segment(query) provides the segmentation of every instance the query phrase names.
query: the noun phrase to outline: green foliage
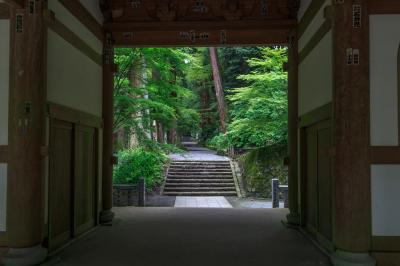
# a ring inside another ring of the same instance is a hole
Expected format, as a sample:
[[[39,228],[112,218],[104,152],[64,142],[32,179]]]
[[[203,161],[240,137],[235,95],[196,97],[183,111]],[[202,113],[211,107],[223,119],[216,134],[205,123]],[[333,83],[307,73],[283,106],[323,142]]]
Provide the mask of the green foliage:
[[[173,128],[177,128],[183,131],[199,131],[199,115],[195,107],[193,109],[193,102],[197,102],[197,95],[190,89],[186,85],[186,76],[189,70],[189,63],[193,61],[191,55],[185,49],[163,48],[145,48],[141,49],[137,48],[132,49],[122,48],[115,51],[115,61],[119,66],[119,70],[115,77],[114,104],[115,113],[114,120],[114,130],[117,131],[122,128],[130,134],[136,136],[141,142],[149,138],[149,132],[156,131],[153,127],[153,120],[162,124],[165,131]]]
[[[243,155],[239,158],[239,162],[243,170],[243,177],[246,189],[248,194],[254,196],[259,196],[267,198],[271,198],[271,178],[278,178],[282,184],[287,184],[287,168],[283,166],[283,158],[285,155],[285,147],[277,146],[270,147],[262,148],[253,150]]]
[[[147,188],[151,189],[155,186],[160,184],[163,180],[163,166],[167,161],[167,157],[163,151],[159,149],[151,150],[141,147],[135,149],[123,150],[118,153],[118,163],[114,169],[114,173],[113,182],[116,184],[137,184],[140,178],[144,177],[146,181]]]
[[[276,145],[284,146],[287,141],[287,74],[283,70],[283,63],[287,61],[287,52],[285,48],[268,48],[261,48],[262,57],[248,60],[249,65],[254,69],[248,74],[239,76],[238,79],[243,81],[248,85],[244,87],[232,89],[231,94],[228,98],[230,101],[230,114],[232,122],[228,125],[227,141],[235,147],[260,147]]]

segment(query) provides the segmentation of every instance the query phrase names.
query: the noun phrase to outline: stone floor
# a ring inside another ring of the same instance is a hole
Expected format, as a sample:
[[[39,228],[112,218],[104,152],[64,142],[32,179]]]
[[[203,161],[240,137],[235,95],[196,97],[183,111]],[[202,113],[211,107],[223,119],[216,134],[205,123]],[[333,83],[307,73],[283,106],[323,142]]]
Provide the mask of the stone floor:
[[[232,208],[232,205],[227,201],[225,197],[220,196],[214,197],[209,197],[181,196],[177,196],[176,199],[174,207],[177,208]]]
[[[281,266],[323,266],[330,265],[327,257],[322,253],[297,230],[285,228],[280,221],[285,218],[287,211],[282,209],[238,209],[228,208],[224,209],[184,208],[141,208],[127,207],[114,209],[116,216],[113,226],[100,227],[96,230],[80,239],[49,259],[47,265],[70,266],[86,266],[90,265],[107,266],[218,266],[258,266],[262,265]]]

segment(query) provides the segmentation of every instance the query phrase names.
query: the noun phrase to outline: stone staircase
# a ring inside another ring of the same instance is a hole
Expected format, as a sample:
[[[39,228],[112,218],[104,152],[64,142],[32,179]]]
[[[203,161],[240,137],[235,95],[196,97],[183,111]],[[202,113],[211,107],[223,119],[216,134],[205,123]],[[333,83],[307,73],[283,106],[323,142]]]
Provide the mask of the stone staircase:
[[[230,161],[173,161],[169,168],[163,194],[170,196],[237,196],[235,184],[233,177]]]

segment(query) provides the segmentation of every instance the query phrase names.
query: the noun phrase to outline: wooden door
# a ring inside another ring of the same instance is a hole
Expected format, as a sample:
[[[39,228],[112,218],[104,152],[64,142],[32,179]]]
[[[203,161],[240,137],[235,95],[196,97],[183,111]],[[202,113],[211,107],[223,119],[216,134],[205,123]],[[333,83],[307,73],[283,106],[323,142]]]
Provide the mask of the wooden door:
[[[49,179],[49,246],[50,250],[54,250],[67,242],[71,238],[72,234],[72,187],[73,173],[72,169],[73,147],[73,124],[53,119],[50,126],[50,144]]]
[[[96,157],[96,141],[95,130],[96,129],[84,126],[78,125],[75,128],[75,164],[74,171],[75,169],[74,186],[75,190],[74,197],[75,201],[74,224],[74,236],[78,235],[86,231],[95,225],[96,201],[95,202],[96,196]]]
[[[324,121],[310,127],[305,130],[306,138],[305,137],[306,157],[306,211],[306,225],[307,229],[318,236],[330,241],[332,238],[332,191],[331,160],[329,152],[331,144],[331,125],[330,121]]]
[[[306,160],[307,164],[306,167],[307,171],[306,178],[307,178],[306,187],[307,192],[306,195],[306,224],[308,231],[315,232],[317,228],[317,220],[318,212],[317,214],[318,204],[317,200],[318,196],[318,191],[317,186],[318,176],[317,169],[316,165],[318,160],[317,155],[317,140],[315,127],[311,127],[306,129],[306,150],[307,148],[306,156]]]
[[[332,240],[332,192],[331,159],[329,154],[329,150],[331,145],[331,128],[329,124],[324,124],[318,131],[318,166],[317,164],[318,172],[318,232],[324,237],[328,240]]]

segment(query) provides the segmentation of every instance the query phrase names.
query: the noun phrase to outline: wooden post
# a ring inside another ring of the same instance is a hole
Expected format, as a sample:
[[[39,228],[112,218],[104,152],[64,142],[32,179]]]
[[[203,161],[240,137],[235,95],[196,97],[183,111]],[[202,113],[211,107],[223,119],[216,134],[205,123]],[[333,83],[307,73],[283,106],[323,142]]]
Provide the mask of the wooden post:
[[[45,42],[46,32],[43,22],[42,12],[45,7],[45,1],[34,1],[33,6],[28,6],[24,9],[11,8],[10,26],[11,42],[9,112],[9,145],[7,211],[7,231],[9,250],[3,261],[5,265],[35,265],[43,261],[47,255],[47,250],[42,246],[44,218],[44,181],[42,166],[41,148],[44,144],[44,128],[45,92]]]
[[[289,206],[290,214],[287,215],[287,222],[292,225],[300,225],[300,218],[298,204],[298,152],[298,53],[297,32],[293,31],[289,37],[288,60],[289,60],[288,65],[288,140],[289,162],[289,174],[288,178],[289,200]]]
[[[333,117],[335,154],[333,162],[334,202],[334,228],[333,241],[337,250],[332,257],[333,265],[375,265],[375,261],[369,256],[371,233],[371,215],[369,145],[370,128],[369,113],[370,104],[369,81],[369,23],[368,0],[354,0],[352,1],[338,1],[334,4],[333,27],[334,80],[333,103]],[[354,11],[361,7],[361,24],[357,23],[357,15],[353,17]]]
[[[103,69],[103,112],[103,156],[102,197],[103,209],[100,214],[100,223],[105,224],[112,222],[114,214],[111,210],[113,206],[112,193],[113,195],[113,161],[114,163],[113,154],[113,121],[114,111],[113,99],[114,77],[114,62],[113,41],[111,33],[106,33],[103,52],[104,56]]]

